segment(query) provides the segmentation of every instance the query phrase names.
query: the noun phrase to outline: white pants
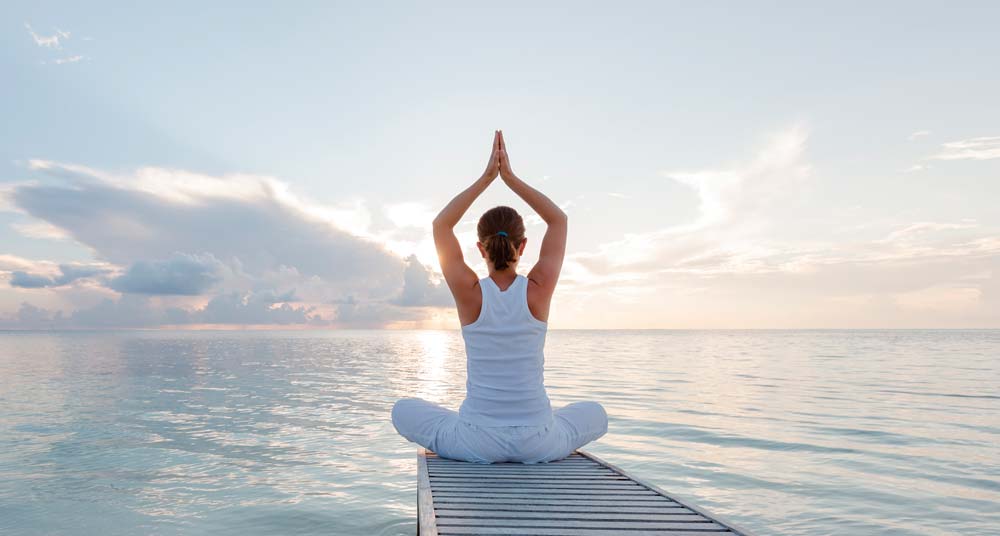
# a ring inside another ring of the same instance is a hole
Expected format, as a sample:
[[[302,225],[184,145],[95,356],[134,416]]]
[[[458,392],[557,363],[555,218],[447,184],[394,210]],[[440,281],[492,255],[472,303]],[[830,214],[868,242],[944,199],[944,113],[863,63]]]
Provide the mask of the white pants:
[[[578,448],[602,436],[607,432],[608,420],[604,408],[597,402],[577,402],[553,411],[553,419],[549,425],[529,426],[479,426],[460,419],[457,412],[418,398],[405,398],[396,402],[392,410],[392,422],[398,433],[408,440],[427,448],[442,457],[477,463],[512,462],[531,463],[547,462],[562,459]]]

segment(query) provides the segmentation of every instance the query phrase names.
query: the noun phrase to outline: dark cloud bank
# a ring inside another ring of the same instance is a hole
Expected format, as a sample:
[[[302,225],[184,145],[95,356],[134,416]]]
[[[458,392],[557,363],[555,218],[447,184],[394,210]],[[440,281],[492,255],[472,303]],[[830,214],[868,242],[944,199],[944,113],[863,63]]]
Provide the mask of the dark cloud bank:
[[[16,313],[0,320],[0,327],[28,329],[138,327],[185,324],[310,325],[379,327],[396,320],[418,320],[426,313],[418,308],[454,306],[454,302],[445,284],[432,284],[429,270],[413,256],[403,260],[374,242],[348,233],[277,193],[268,179],[251,180],[251,193],[246,195],[247,179],[241,179],[242,194],[173,192],[142,187],[142,180],[117,182],[87,171],[48,164],[41,168],[49,180],[15,187],[9,195],[10,203],[32,216],[60,228],[116,269],[61,264],[58,278],[21,271],[11,273],[10,286],[26,289],[61,287],[84,281],[120,292],[120,298],[106,300],[93,307],[70,312],[48,311],[24,302]],[[192,309],[156,305],[166,297],[212,296],[204,307]],[[217,186],[226,182],[209,178]]]

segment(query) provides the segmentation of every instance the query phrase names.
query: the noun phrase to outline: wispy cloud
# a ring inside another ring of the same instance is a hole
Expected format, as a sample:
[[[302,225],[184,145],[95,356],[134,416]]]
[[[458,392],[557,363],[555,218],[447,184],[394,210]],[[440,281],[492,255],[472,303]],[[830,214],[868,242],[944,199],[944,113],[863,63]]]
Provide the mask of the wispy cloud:
[[[36,32],[29,23],[25,23],[25,27],[33,41],[37,46],[55,51],[62,51],[64,47],[65,42],[69,40],[72,36],[71,32],[61,30],[56,27],[54,35],[41,35]],[[63,56],[48,60],[42,60],[39,62],[43,64],[52,63],[58,65],[77,63],[88,59],[88,57],[82,54],[70,54],[72,55]],[[90,41],[93,38],[84,38],[84,40]]]
[[[62,49],[62,42],[70,38],[72,33],[55,29],[55,33],[48,36],[40,35],[34,31],[30,24],[25,23],[25,27],[35,43],[40,47],[55,49]]]
[[[979,137],[945,143],[942,145],[943,150],[929,158],[941,160],[961,160],[965,159],[982,160],[1000,158],[1000,136],[993,137]]]
[[[79,55],[75,55],[62,58],[58,58],[52,61],[53,63],[61,65],[61,64],[74,63],[78,62],[85,59],[85,56]]]
[[[59,264],[60,275],[50,276],[41,273],[16,270],[12,272],[10,282],[11,287],[30,288],[43,288],[64,286],[79,280],[107,274],[111,271],[110,267],[100,264]]]
[[[764,150],[751,162],[744,166],[729,168],[694,171],[666,171],[663,175],[695,190],[698,196],[700,213],[697,221],[666,230],[670,232],[688,232],[699,229],[728,224],[757,215],[762,207],[772,202],[792,184],[799,181],[809,173],[809,166],[802,160],[808,135],[804,127],[799,125],[785,130],[773,138]]]
[[[62,240],[67,239],[69,236],[65,231],[46,222],[30,222],[26,223],[14,223],[10,226],[25,237],[39,239]]]
[[[922,137],[930,136],[931,131],[927,130],[918,130],[913,132],[908,136],[908,140],[912,141]]]
[[[995,324],[1000,306],[1000,292],[990,290],[994,278],[969,278],[973,274],[1000,270],[1000,231],[973,220],[918,221],[890,218],[885,221],[861,223],[838,216],[835,207],[828,207],[829,214],[815,213],[816,221],[829,220],[828,231],[802,233],[803,217],[794,207],[807,196],[813,168],[805,158],[807,135],[797,126],[772,139],[751,161],[723,168],[663,173],[695,191],[700,209],[694,220],[648,232],[628,234],[622,239],[600,244],[593,250],[572,252],[564,265],[562,306],[592,307],[596,301],[652,314],[650,327],[666,325],[728,327],[782,325],[905,325],[936,314],[939,324],[974,322]],[[840,232],[847,224],[883,231],[870,239],[850,238]],[[657,307],[644,297],[654,295]]]
[[[579,277],[583,280],[602,281],[593,277],[597,274],[612,274],[619,279],[631,272],[642,273],[683,262],[693,262],[722,246],[731,252],[747,249],[746,236],[760,232],[761,225],[766,225],[771,209],[790,195],[809,174],[810,167],[803,158],[808,135],[804,126],[796,125],[786,129],[771,138],[750,162],[732,166],[701,170],[663,171],[663,176],[689,187],[697,194],[698,214],[695,220],[643,233],[626,233],[624,238],[599,245],[597,251],[579,252],[566,256],[570,264],[580,263]],[[744,251],[730,258],[748,258],[757,254],[751,251]]]

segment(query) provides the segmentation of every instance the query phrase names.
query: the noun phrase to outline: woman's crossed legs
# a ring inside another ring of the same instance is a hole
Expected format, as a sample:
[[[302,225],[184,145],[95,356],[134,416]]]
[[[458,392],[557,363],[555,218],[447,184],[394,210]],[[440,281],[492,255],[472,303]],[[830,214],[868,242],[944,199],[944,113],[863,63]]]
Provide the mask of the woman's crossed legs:
[[[392,409],[392,422],[398,433],[407,439],[431,450],[442,457],[478,463],[511,462],[533,463],[553,461],[566,457],[576,449],[602,436],[607,432],[608,420],[604,408],[597,402],[575,402],[554,411],[551,425],[487,427],[479,426],[460,420],[457,412],[418,398],[406,398],[398,401]]]

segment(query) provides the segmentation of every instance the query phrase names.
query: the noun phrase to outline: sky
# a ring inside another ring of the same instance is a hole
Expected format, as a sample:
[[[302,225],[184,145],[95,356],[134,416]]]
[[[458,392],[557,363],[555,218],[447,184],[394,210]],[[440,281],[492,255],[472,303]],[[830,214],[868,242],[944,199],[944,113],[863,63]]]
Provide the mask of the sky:
[[[148,3],[8,2],[2,9],[0,61],[0,329],[211,328],[247,329],[459,328],[453,300],[442,280],[430,224],[443,205],[481,176],[495,129],[503,129],[514,172],[560,204],[571,222],[566,257],[549,318],[550,328],[1000,328],[1000,40],[997,2],[777,3],[773,2],[473,3],[195,2]],[[483,278],[489,272],[475,245],[476,220],[489,207],[508,204],[525,217],[528,244],[518,272],[527,274],[536,259],[545,223],[498,179],[473,205],[455,229],[468,263]]]

